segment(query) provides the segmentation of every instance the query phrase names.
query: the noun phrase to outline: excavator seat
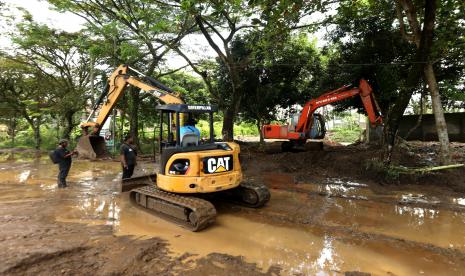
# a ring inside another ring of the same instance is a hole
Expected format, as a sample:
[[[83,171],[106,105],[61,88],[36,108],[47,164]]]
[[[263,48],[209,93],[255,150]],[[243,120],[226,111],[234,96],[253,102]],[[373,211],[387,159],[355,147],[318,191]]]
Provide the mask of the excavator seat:
[[[199,138],[197,134],[193,133],[187,133],[185,134],[184,134],[181,140],[181,145],[182,147],[193,146],[197,146],[199,142]]]

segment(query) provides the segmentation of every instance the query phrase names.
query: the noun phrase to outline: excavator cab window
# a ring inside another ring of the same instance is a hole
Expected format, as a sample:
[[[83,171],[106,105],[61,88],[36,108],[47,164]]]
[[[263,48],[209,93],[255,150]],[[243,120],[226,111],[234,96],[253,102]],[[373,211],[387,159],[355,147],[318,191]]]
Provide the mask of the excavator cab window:
[[[198,105],[176,104],[170,104],[166,105],[161,105],[156,107],[160,112],[160,130],[159,134],[160,148],[160,154],[164,149],[169,148],[194,147],[201,144],[214,143],[213,113],[217,111],[217,107],[208,105]],[[208,115],[209,125],[209,138],[204,141],[200,141],[200,130],[194,131],[190,134],[181,136],[181,126],[184,126],[187,121],[194,118],[195,116],[200,117],[202,113]],[[190,135],[194,133],[196,135]]]

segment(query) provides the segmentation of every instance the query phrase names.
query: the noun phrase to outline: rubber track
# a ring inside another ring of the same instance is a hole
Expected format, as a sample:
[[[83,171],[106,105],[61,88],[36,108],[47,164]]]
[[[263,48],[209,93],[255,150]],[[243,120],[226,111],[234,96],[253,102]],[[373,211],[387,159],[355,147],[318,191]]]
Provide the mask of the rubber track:
[[[184,196],[177,194],[166,192],[159,189],[155,185],[150,185],[139,188],[133,189],[130,196],[132,201],[133,201],[140,206],[146,209],[145,207],[140,205],[135,199],[136,193],[143,194],[154,199],[173,205],[180,206],[196,214],[197,218],[197,223],[194,225],[182,218],[174,217],[162,212],[158,210],[149,209],[176,223],[177,224],[192,231],[199,231],[214,223],[216,216],[216,209],[210,202],[199,198],[189,196]]]
[[[255,191],[258,196],[259,199],[257,203],[253,205],[248,205],[248,207],[254,208],[258,208],[263,206],[264,205],[269,201],[271,197],[270,192],[267,186],[263,184],[253,184],[245,182],[242,182],[240,186],[241,187],[247,189],[251,189]]]
[[[226,198],[225,199],[237,204],[247,207],[252,208],[259,208],[266,204],[270,199],[271,195],[269,190],[267,186],[261,183],[257,183],[251,184],[253,183],[242,182],[239,187],[235,188],[238,189],[234,191],[233,197],[229,197],[230,194],[227,190],[225,194]],[[250,204],[241,200],[242,196],[241,195],[245,189],[253,190],[256,194],[259,200],[254,204]]]

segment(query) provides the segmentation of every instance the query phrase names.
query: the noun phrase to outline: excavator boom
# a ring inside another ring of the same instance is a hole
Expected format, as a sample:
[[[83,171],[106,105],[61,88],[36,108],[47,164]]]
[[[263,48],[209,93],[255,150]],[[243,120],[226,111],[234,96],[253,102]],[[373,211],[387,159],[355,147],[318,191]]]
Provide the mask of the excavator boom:
[[[108,80],[107,87],[95,104],[91,113],[85,122],[81,123],[81,127],[83,130],[83,135],[79,140],[77,147],[80,158],[93,159],[107,156],[107,152],[104,138],[99,135],[101,129],[119,100],[126,90],[129,85],[139,88],[152,95],[167,104],[183,104],[184,102],[176,92],[164,86],[155,80],[145,76],[143,80],[138,78],[136,75],[143,75],[139,72],[126,65],[120,65],[111,75]],[[95,121],[90,121],[97,110],[100,110]]]

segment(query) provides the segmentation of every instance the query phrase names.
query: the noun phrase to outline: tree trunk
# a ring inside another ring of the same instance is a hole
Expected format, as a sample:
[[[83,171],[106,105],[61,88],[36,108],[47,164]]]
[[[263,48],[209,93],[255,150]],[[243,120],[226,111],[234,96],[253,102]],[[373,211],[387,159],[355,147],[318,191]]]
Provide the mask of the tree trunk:
[[[120,139],[118,140],[122,141],[124,138],[124,125],[126,114],[125,109],[122,109],[121,112],[120,118],[119,135]]]
[[[17,122],[16,117],[12,117],[11,119],[10,117],[9,127],[9,131],[8,131],[11,138],[11,147],[14,148],[15,146],[15,138],[16,134]]]
[[[413,65],[409,72],[405,87],[400,93],[395,103],[393,108],[389,113],[387,120],[385,131],[386,154],[385,159],[386,164],[390,162],[400,122],[404,112],[408,105],[411,97],[419,82],[424,70],[423,62],[427,61],[433,41],[433,34],[436,9],[436,0],[425,0],[425,7],[423,23],[423,29],[419,30],[421,25],[418,21],[415,7],[412,1],[408,0],[398,0],[398,2],[405,12],[409,22],[413,38],[406,34],[403,24],[403,16],[401,12],[398,13],[401,34],[409,41],[414,42],[417,48]]]
[[[32,126],[34,132],[35,148],[38,152],[40,150],[41,142],[40,128],[41,124],[41,120],[40,118],[36,118],[34,121],[34,123]]]
[[[90,76],[89,74],[90,82],[90,86],[91,96],[90,98],[92,107],[94,107],[95,103],[95,84],[94,86],[95,80],[95,58],[91,53],[90,58]]]
[[[131,101],[129,115],[130,113],[130,133],[133,138],[135,144],[140,151],[140,147],[138,133],[139,128],[138,127],[138,114],[140,99],[138,90],[134,88],[133,87],[130,91],[130,103]]]
[[[224,110],[224,114],[222,132],[223,140],[226,141],[233,141],[234,137],[234,120],[235,114],[233,106],[229,106]]]
[[[64,138],[69,140],[70,139],[70,135],[74,127],[73,117],[74,115],[74,111],[69,111],[65,113],[66,126],[64,130],[63,137]]]
[[[428,63],[425,67],[424,71],[425,79],[428,85],[431,95],[433,112],[435,119],[437,133],[440,146],[440,164],[450,164],[449,140],[447,126],[445,119],[444,112],[441,102],[439,90],[434,71],[432,63]]]
[[[416,124],[408,131],[404,138],[405,140],[409,140],[408,139],[413,132],[421,125],[422,121],[423,117],[422,119],[425,109],[425,95],[424,91],[422,91],[420,101],[420,105],[419,109],[417,113],[419,114]]]
[[[414,89],[411,87],[407,87],[407,89],[402,89],[399,94],[393,107],[390,111],[387,118],[384,131],[385,153],[384,159],[385,163],[390,163],[395,144],[398,131],[404,112],[408,105],[413,93]],[[412,84],[419,81],[420,75],[416,73],[415,69],[410,72],[410,77],[411,81],[407,83]]]
[[[230,105],[226,109],[225,116],[223,122],[223,127],[222,132],[223,136],[223,140],[228,141],[233,141],[234,137],[234,123],[235,117],[239,110],[240,105],[242,96],[242,81],[241,79],[235,63],[231,59],[227,65],[231,82],[232,93]]]
[[[259,119],[258,121],[257,119],[256,125],[259,133],[260,143],[260,144],[264,144],[264,137],[262,131],[261,133],[261,128],[262,124]]]
[[[145,141],[145,137],[144,124],[142,120],[140,123],[140,131],[142,136],[142,140]]]

